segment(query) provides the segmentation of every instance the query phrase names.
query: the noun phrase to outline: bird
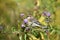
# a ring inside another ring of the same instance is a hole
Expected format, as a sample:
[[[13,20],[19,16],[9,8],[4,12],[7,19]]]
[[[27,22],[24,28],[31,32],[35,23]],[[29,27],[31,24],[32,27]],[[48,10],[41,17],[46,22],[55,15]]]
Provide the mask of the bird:
[[[37,20],[33,17],[27,17],[28,21],[27,25],[28,23],[28,26],[37,27],[35,26],[40,27],[41,27],[42,24]]]
[[[30,15],[31,16],[26,17],[26,20],[28,20],[27,24],[29,25],[27,26],[37,27],[35,26],[43,28],[48,25],[47,24],[45,21],[46,17],[46,14],[45,16],[43,12],[41,16],[39,19],[37,19]]]

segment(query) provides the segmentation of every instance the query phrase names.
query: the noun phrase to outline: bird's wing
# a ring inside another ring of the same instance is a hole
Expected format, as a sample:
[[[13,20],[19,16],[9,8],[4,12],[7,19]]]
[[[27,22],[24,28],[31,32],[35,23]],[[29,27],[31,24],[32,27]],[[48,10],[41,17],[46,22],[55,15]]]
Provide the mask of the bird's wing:
[[[37,20],[43,25],[47,25],[46,21],[45,23],[45,18],[46,17],[42,16]]]

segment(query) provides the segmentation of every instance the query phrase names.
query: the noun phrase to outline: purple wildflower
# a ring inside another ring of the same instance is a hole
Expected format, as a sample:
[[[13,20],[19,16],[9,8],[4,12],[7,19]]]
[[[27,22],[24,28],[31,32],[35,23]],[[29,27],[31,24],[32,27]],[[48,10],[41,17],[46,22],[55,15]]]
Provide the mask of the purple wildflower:
[[[24,15],[24,13],[21,13],[20,16],[23,17]]]
[[[42,15],[45,16],[46,16],[46,12],[47,13],[45,10]]]
[[[20,26],[23,28],[25,28],[25,25],[23,24]]]
[[[46,16],[50,17],[51,16],[50,12],[45,11],[44,13],[43,11],[43,15]]]
[[[46,14],[49,18],[50,17],[50,13],[49,12]]]
[[[28,23],[28,19],[24,19],[24,23]]]

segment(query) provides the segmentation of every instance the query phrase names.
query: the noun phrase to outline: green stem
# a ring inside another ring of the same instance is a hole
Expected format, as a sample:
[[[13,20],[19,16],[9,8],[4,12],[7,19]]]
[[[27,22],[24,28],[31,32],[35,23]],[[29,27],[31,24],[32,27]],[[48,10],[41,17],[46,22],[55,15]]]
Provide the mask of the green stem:
[[[25,33],[24,39],[27,40],[27,37]]]

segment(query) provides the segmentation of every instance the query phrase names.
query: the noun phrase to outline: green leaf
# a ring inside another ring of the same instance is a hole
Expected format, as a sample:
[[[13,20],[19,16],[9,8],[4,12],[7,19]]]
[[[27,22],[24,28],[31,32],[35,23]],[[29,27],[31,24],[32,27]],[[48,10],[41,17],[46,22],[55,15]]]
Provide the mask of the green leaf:
[[[41,37],[40,36],[39,32],[35,31],[34,30],[32,34],[37,38]]]
[[[26,40],[27,40],[27,35],[25,33],[24,38]]]

